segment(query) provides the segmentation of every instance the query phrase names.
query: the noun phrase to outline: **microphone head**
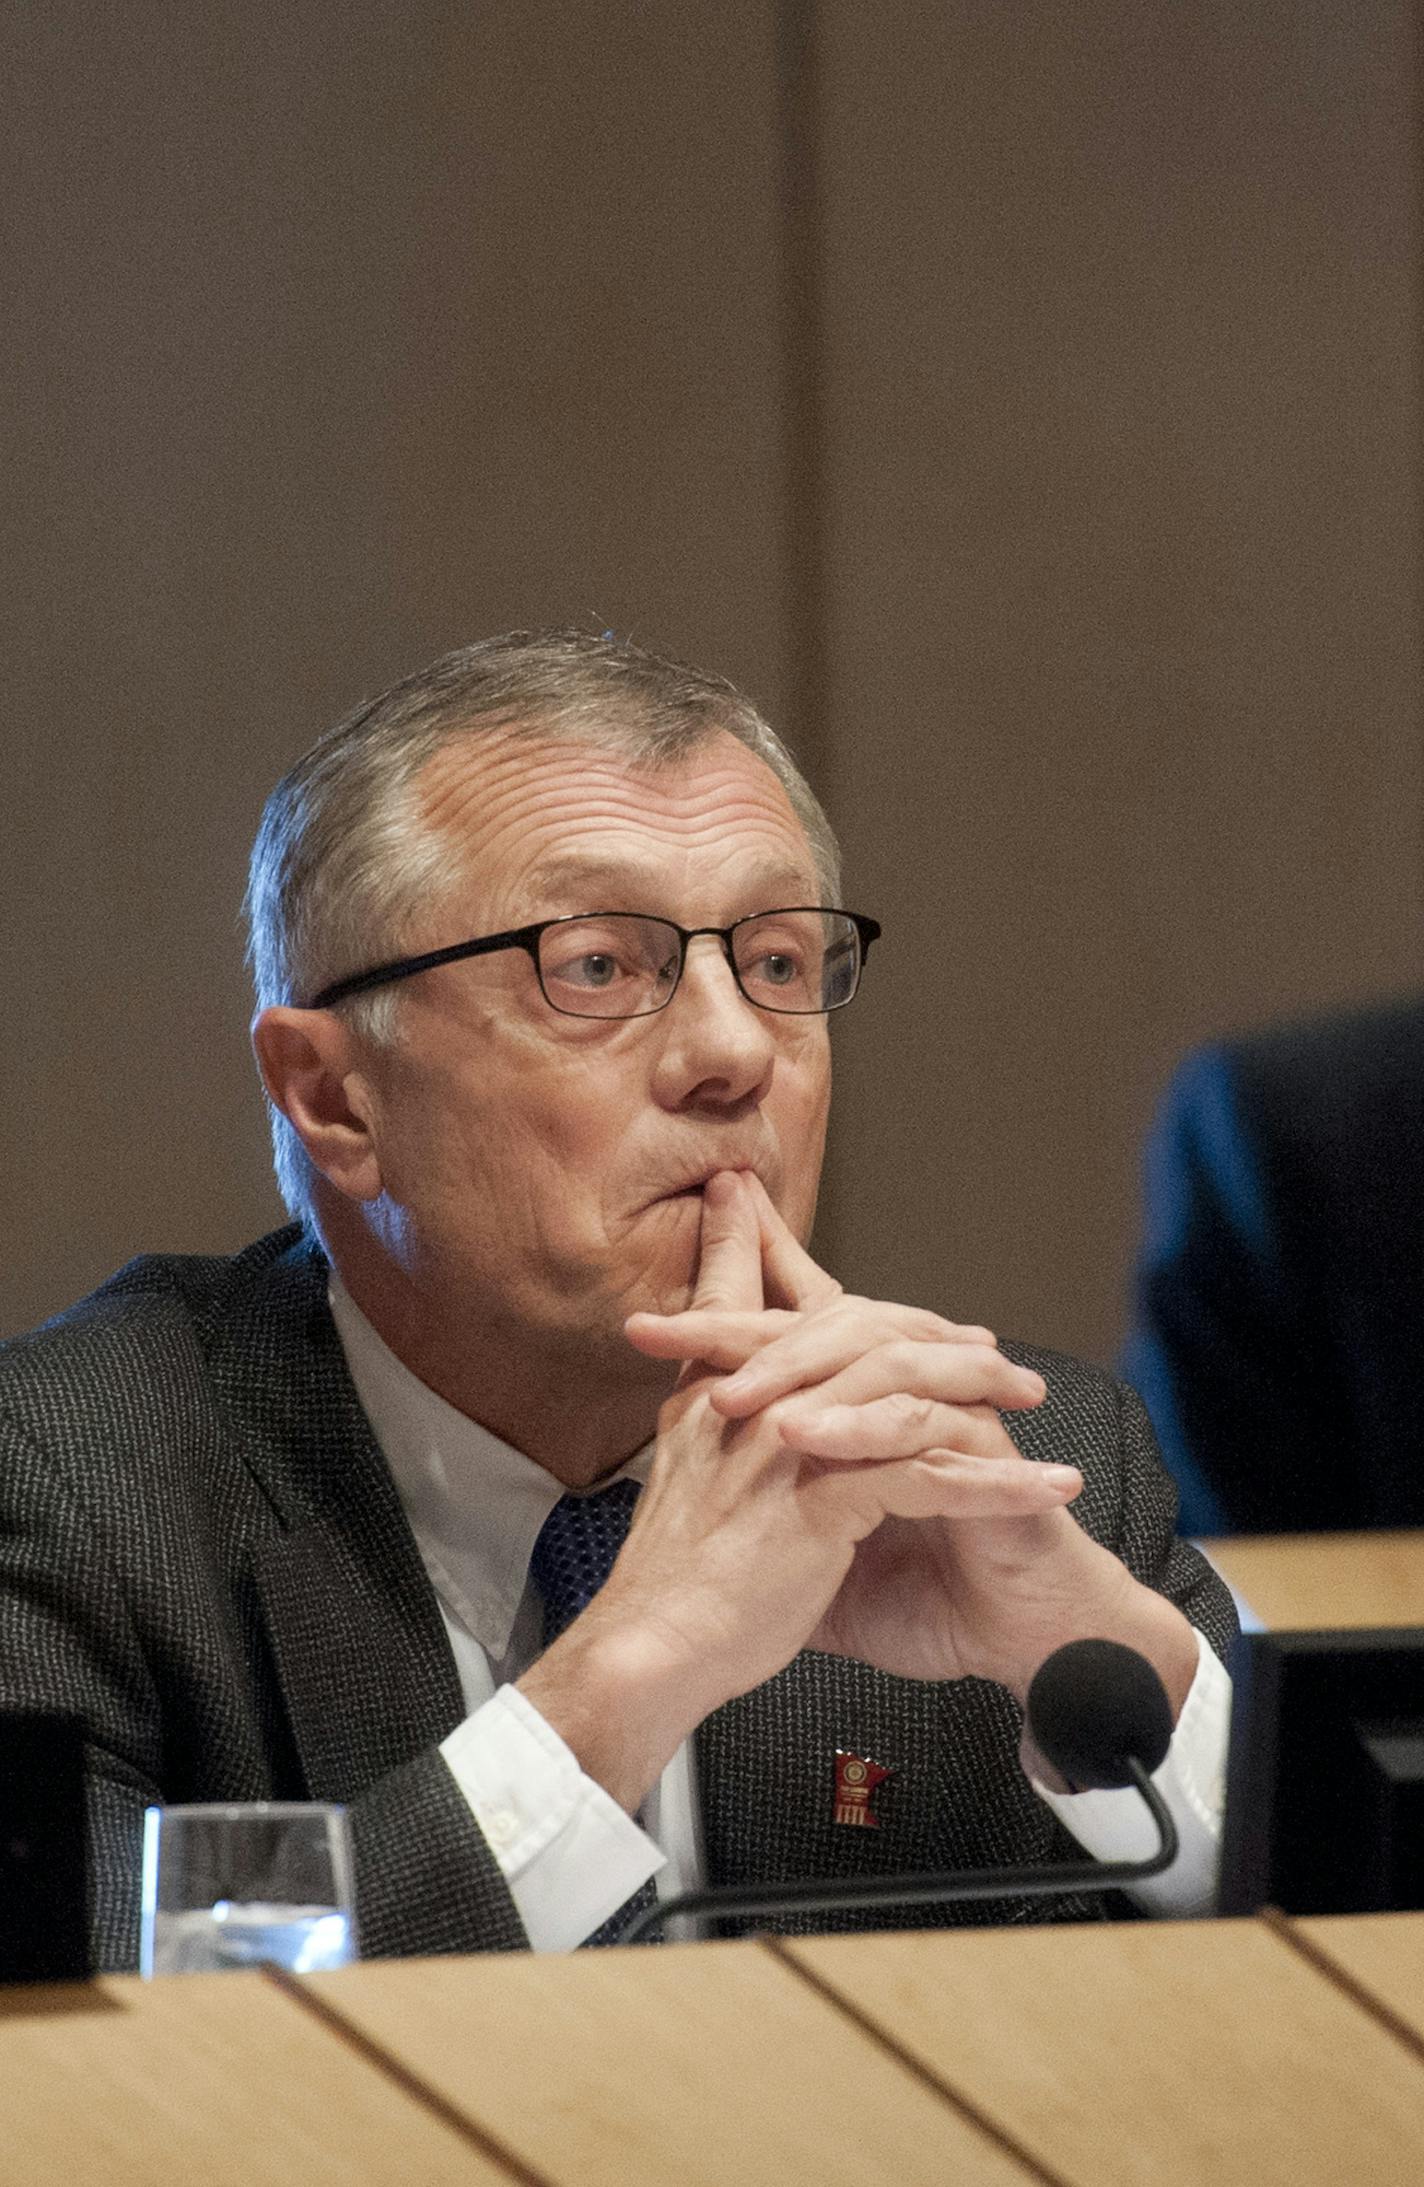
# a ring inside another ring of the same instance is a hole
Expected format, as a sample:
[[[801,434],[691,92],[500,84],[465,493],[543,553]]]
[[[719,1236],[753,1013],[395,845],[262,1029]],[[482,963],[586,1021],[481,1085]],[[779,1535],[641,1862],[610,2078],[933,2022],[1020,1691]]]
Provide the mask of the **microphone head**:
[[[1110,1640],[1088,1638],[1065,1644],[1043,1662],[1029,1687],[1026,1712],[1030,1733],[1041,1754],[1077,1789],[1122,1787],[1133,1782],[1128,1762],[1136,1759],[1150,1776],[1166,1757],[1174,1724],[1169,1700],[1155,1669],[1138,1651]]]

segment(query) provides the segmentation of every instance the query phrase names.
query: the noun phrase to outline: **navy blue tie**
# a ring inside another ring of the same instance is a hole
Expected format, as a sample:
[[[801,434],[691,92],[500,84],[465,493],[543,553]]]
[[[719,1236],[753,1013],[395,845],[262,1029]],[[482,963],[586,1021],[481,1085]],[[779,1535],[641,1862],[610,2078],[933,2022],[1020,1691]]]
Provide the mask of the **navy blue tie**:
[[[607,1579],[628,1532],[641,1484],[625,1479],[587,1495],[564,1494],[548,1515],[536,1541],[529,1570],[544,1602],[543,1643],[547,1648],[588,1605]]]
[[[625,1478],[591,1494],[563,1496],[548,1515],[536,1541],[529,1571],[544,1600],[543,1645],[548,1648],[589,1604],[604,1583],[625,1540],[641,1485]],[[650,1879],[584,1942],[586,1946],[613,1945],[632,1919],[656,1902],[655,1887]]]

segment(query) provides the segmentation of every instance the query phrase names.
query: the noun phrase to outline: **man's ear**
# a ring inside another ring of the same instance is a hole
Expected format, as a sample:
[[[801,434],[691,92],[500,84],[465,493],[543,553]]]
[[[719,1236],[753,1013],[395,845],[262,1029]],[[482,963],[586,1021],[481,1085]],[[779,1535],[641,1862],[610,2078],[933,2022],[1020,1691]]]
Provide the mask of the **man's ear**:
[[[384,1188],[373,1127],[374,1105],[368,1080],[360,1069],[356,1039],[335,1012],[277,1005],[260,1012],[253,1022],[251,1036],[261,1076],[270,1099],[294,1128],[314,1166],[346,1197],[363,1201],[376,1199]]]

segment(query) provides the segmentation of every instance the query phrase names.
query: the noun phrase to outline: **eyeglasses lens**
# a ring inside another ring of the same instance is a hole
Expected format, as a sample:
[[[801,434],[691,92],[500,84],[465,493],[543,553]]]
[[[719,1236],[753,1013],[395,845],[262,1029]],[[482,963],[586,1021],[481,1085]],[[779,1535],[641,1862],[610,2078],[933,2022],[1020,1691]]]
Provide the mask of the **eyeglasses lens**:
[[[682,954],[678,929],[656,918],[616,914],[575,918],[547,927],[539,942],[539,973],[545,997],[554,1009],[568,1015],[606,1019],[628,1018],[655,1013],[669,1001],[678,981]],[[738,924],[731,935],[736,973],[742,992],[759,1008],[787,1014],[818,1014],[851,1001],[858,983],[861,950],[857,929],[847,914],[814,910],[768,911]]]

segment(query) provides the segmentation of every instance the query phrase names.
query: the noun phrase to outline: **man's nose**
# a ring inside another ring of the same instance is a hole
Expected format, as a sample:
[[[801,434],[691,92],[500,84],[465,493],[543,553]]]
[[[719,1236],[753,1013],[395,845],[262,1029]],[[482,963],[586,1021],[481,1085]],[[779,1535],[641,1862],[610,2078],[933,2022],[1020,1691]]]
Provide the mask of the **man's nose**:
[[[726,1104],[763,1090],[769,1080],[775,1049],[774,1029],[770,1016],[750,1003],[740,990],[721,939],[712,935],[698,935],[689,943],[680,987],[660,1016],[665,1034],[658,1069],[659,1096],[679,1103],[695,1096]]]

